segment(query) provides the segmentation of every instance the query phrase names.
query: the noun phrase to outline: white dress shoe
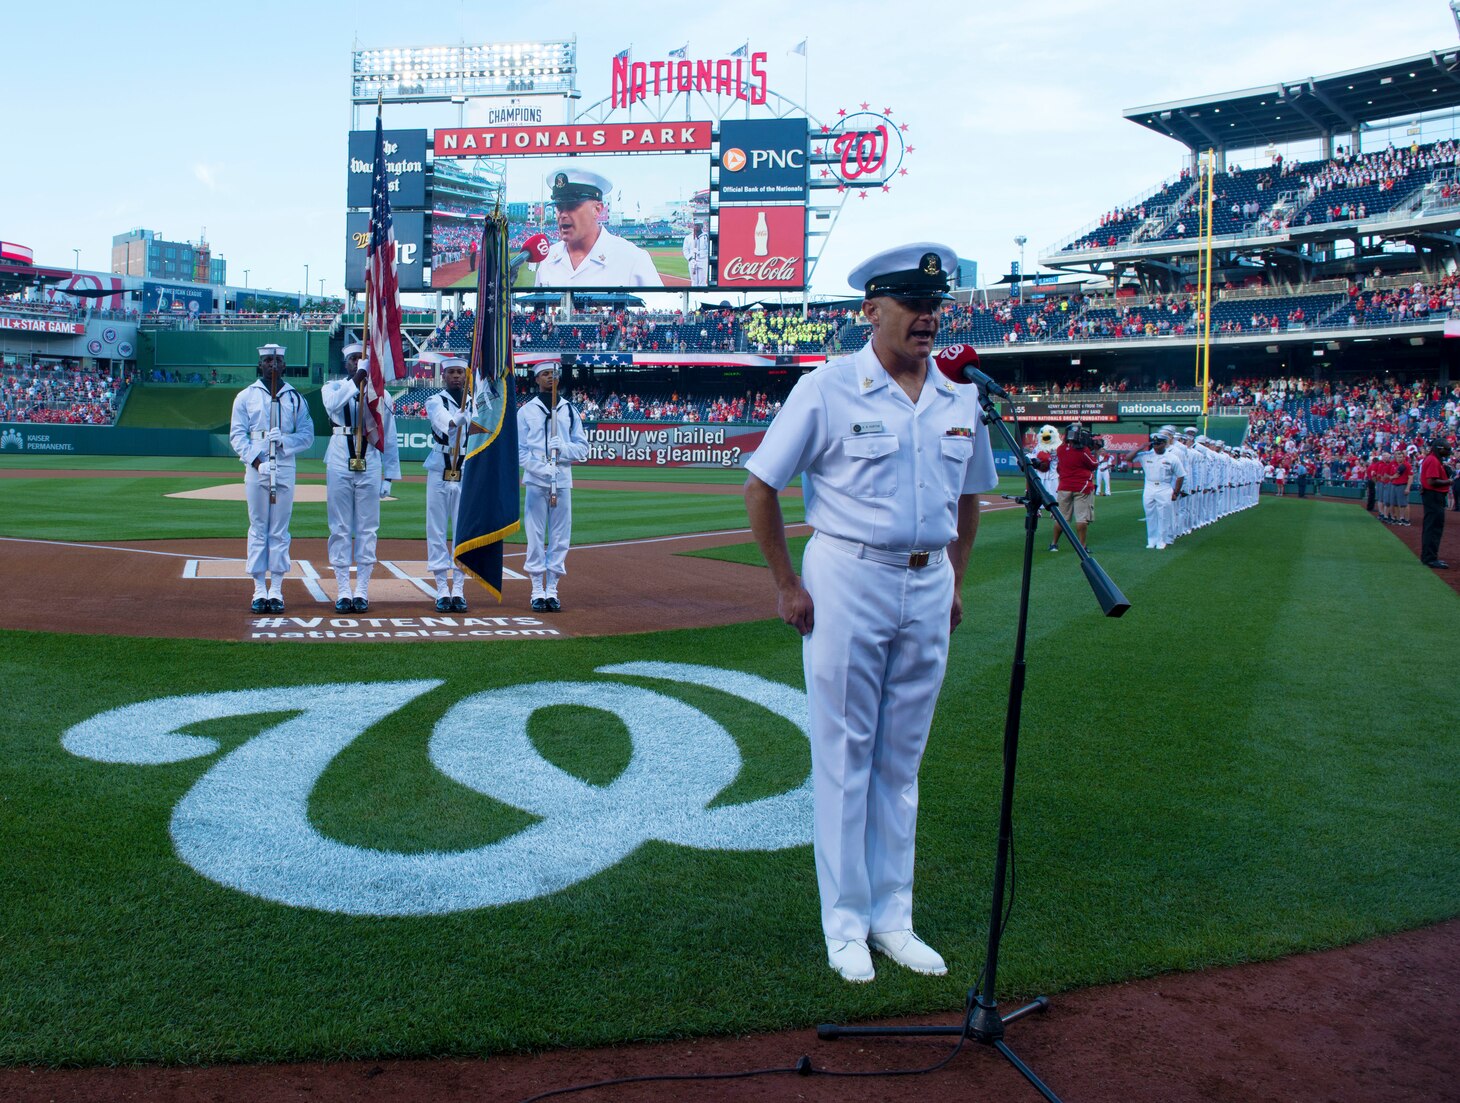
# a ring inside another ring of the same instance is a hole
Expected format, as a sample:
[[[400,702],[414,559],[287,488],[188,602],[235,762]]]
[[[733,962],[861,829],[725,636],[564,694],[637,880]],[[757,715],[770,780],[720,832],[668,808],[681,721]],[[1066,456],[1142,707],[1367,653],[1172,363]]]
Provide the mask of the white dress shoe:
[[[862,939],[843,940],[827,937],[826,942],[829,966],[845,980],[851,983],[866,983],[872,981],[875,975],[867,942]]]
[[[869,937],[870,947],[887,956],[897,963],[917,973],[935,976],[945,975],[947,971],[944,959],[910,929],[873,933]]]

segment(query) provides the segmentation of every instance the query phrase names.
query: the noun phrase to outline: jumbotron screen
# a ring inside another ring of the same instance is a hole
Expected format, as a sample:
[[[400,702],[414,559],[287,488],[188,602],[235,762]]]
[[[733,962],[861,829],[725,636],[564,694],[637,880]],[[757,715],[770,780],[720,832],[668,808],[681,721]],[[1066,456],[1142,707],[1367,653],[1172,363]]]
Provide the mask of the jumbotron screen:
[[[522,266],[517,285],[555,291],[649,291],[802,290],[805,285],[806,223],[806,120],[726,122],[718,167],[713,166],[712,123],[581,124],[441,130],[435,133],[431,209],[431,286],[440,289],[474,289],[482,216],[500,202],[507,213],[514,252],[541,235],[550,250],[545,261]],[[559,209],[552,199],[554,184],[562,177],[593,182],[602,189],[602,201]],[[711,214],[711,188],[721,190],[719,210]]]
[[[586,248],[576,267],[555,260],[551,265],[528,264],[520,272],[517,286],[552,286],[554,290],[621,289],[709,289],[709,188],[710,156],[707,152],[676,155],[436,160],[431,216],[431,286],[440,289],[474,289],[477,281],[475,255],[480,243],[483,216],[500,200],[508,215],[511,250],[517,251],[533,235],[544,234],[550,245],[559,245],[567,234]],[[559,172],[578,173],[587,170],[608,183],[601,206],[590,203],[575,211],[560,211],[551,199],[552,181]],[[538,272],[550,267],[564,275],[550,284],[538,282]]]

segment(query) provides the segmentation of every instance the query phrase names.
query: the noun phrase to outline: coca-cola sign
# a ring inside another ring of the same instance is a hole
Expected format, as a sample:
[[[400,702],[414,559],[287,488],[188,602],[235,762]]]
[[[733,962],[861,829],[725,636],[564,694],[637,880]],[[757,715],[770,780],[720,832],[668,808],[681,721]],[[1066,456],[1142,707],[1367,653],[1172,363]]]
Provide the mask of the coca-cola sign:
[[[782,285],[795,281],[800,260],[799,256],[777,256],[747,260],[735,257],[723,266],[723,281],[751,281]]]
[[[799,290],[805,286],[806,209],[803,205],[771,206],[721,206],[719,214],[718,273],[717,286],[728,289],[762,289]]]

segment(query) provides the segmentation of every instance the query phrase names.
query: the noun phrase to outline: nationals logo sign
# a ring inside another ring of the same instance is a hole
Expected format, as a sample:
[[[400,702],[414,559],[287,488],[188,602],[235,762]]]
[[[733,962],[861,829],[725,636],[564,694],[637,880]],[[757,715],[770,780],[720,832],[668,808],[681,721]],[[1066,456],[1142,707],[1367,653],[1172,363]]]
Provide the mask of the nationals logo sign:
[[[441,915],[532,900],[589,879],[654,841],[697,850],[779,850],[811,843],[812,777],[787,778],[781,791],[743,802],[719,799],[743,769],[739,745],[719,722],[668,691],[680,685],[708,688],[756,704],[806,738],[810,717],[804,692],[751,674],[698,665],[630,661],[598,668],[597,675],[651,681],[661,689],[615,680],[522,684],[486,690],[453,704],[423,746],[431,765],[447,779],[533,816],[530,826],[486,845],[451,851],[403,851],[360,846],[322,833],[310,815],[311,793],[332,762],[369,728],[442,684],[431,680],[262,688],[156,699],[106,711],[66,731],[61,743],[71,754],[96,762],[146,767],[198,760],[207,764],[172,809],[169,834],[177,857],[206,879],[239,892],[292,907],[359,916]],[[628,730],[633,750],[627,766],[607,785],[589,784],[541,756],[528,733],[534,712],[564,704],[611,714]],[[217,740],[193,731],[212,720],[270,715],[269,727],[226,752]]]
[[[802,205],[768,206],[721,207],[720,212],[718,286],[724,288],[798,290],[805,285],[805,258],[806,208]]]
[[[839,110],[836,123],[823,125],[812,137],[814,160],[821,165],[820,176],[838,180],[837,190],[844,193],[850,189],[866,189],[858,196],[863,199],[872,191],[891,192],[894,179],[909,174],[903,162],[915,149],[906,142],[909,124],[895,120],[890,106],[879,113],[863,102],[858,111]]]

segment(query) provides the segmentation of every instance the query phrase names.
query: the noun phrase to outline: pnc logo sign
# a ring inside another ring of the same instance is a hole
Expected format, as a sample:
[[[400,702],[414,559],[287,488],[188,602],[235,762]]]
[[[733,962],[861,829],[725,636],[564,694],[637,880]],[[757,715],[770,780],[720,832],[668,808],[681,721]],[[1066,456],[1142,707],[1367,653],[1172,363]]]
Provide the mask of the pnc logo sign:
[[[752,149],[747,157],[746,151],[733,146],[722,154],[722,167],[729,172],[738,172],[749,166],[752,170],[765,169],[800,169],[806,166],[806,154],[804,150],[795,148]]]

